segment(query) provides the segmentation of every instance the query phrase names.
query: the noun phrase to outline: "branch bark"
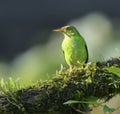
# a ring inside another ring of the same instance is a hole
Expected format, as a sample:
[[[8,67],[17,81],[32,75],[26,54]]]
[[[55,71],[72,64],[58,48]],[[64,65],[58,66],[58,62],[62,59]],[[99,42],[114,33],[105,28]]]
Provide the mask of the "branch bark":
[[[45,82],[41,83],[40,82],[35,85],[31,87],[22,89],[12,93],[8,92],[7,94],[1,95],[0,96],[0,113],[2,114],[6,113],[13,114],[75,114],[79,113],[76,111],[71,107],[63,104],[63,103],[69,100],[81,100],[79,101],[85,100],[89,97],[91,96],[95,96],[96,98],[104,100],[105,102],[116,95],[120,93],[120,77],[106,70],[106,68],[113,66],[120,68],[120,58],[114,58],[116,59],[112,59],[105,62],[99,62],[90,64],[86,64],[79,67],[75,67],[71,70],[68,69],[59,71],[53,79]],[[84,109],[81,104],[76,104],[73,106],[77,109],[78,108],[82,111],[84,112]]]

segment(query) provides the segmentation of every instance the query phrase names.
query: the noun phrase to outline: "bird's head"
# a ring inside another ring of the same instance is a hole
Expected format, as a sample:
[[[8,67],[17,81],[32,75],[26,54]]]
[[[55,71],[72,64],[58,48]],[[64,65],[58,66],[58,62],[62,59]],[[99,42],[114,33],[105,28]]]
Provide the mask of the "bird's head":
[[[66,26],[62,27],[58,29],[52,30],[56,32],[61,32],[66,35],[70,37],[75,36],[79,34],[77,30],[74,26]]]

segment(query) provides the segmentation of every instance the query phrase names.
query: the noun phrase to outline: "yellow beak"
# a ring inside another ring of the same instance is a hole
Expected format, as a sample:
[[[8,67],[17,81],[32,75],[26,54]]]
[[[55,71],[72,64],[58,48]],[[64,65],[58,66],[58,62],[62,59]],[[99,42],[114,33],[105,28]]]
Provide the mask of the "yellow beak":
[[[61,29],[55,29],[52,31],[57,32],[64,32],[64,29],[60,28]]]

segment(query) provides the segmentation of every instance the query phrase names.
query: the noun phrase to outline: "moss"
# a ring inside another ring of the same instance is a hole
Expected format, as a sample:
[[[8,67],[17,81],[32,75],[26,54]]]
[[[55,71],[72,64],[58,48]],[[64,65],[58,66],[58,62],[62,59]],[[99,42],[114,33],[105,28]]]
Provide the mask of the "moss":
[[[85,112],[85,107],[89,106],[87,104],[86,106],[81,103],[77,104],[72,104],[72,106],[64,105],[63,103],[69,100],[87,101],[87,100],[90,96],[94,96],[98,99],[102,99],[105,103],[107,101],[111,98],[120,93],[120,77],[112,73],[105,69],[106,68],[112,66],[117,65],[118,69],[120,66],[120,61],[117,57],[116,59],[112,59],[106,62],[89,63],[82,65],[79,66],[81,67],[75,67],[71,70],[67,69],[63,69],[57,72],[56,71],[56,76],[51,80],[43,82],[44,83],[38,82],[33,86],[15,91],[11,92],[8,92],[8,94],[1,94],[0,99],[0,110],[1,114],[5,113],[14,114],[32,114],[75,114],[80,113],[74,109],[78,109]]]

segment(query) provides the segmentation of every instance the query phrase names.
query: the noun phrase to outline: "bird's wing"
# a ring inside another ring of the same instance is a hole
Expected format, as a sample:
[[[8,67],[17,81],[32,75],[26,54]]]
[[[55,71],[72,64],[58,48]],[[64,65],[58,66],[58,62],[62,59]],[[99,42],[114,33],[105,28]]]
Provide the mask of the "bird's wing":
[[[85,45],[86,51],[87,53],[87,57],[85,63],[89,62],[88,61],[89,56],[88,51],[87,45]]]

